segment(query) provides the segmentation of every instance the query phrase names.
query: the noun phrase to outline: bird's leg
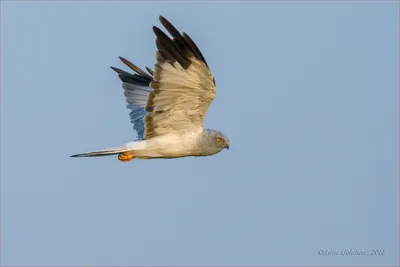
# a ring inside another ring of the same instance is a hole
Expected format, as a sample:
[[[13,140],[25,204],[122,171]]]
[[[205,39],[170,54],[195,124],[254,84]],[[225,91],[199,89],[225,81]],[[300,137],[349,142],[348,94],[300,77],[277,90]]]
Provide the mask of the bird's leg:
[[[135,157],[134,153],[130,151],[129,152],[125,152],[121,153],[118,155],[118,159],[123,162],[127,162],[133,160]]]

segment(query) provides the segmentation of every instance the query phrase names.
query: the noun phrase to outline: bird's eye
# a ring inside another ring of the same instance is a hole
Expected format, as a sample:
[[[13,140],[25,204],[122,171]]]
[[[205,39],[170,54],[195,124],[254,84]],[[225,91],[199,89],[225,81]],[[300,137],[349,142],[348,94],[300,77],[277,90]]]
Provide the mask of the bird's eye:
[[[221,138],[217,137],[216,140],[218,143],[222,141]]]

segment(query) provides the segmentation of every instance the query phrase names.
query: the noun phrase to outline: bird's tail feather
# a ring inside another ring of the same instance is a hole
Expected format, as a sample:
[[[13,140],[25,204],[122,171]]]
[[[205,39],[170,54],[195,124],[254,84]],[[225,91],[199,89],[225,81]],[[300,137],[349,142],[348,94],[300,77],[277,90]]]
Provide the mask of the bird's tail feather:
[[[71,157],[90,157],[107,156],[112,155],[119,154],[124,152],[133,151],[132,147],[127,147],[125,144],[124,146],[120,146],[101,150],[93,151],[77,154],[70,156]]]

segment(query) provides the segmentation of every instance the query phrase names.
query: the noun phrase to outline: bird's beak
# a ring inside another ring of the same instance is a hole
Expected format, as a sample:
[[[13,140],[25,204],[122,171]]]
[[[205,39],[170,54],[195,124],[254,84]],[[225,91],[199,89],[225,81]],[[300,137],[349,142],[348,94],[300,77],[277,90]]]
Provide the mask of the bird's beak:
[[[229,151],[229,142],[226,142],[226,147]]]

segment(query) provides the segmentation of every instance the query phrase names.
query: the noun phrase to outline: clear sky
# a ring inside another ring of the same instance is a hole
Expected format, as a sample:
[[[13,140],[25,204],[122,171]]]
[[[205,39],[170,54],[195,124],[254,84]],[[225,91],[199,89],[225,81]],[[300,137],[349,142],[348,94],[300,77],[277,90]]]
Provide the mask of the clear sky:
[[[1,1],[1,265],[377,265],[398,265],[399,247],[398,111],[399,65],[399,5],[397,1],[309,2],[220,3],[104,2],[7,2]],[[211,157],[167,160],[136,160],[122,164],[116,157],[88,158],[69,158],[71,154],[122,144],[135,138],[119,79],[109,66],[123,67],[117,56],[123,56],[140,66],[153,66],[155,59],[153,25],[159,25],[158,15],[166,16],[179,30],[189,33],[206,57],[217,82],[217,95],[205,120],[206,127],[220,130],[229,137],[231,149]],[[387,250],[382,256],[319,255],[321,250],[340,251],[345,250],[362,251]]]

